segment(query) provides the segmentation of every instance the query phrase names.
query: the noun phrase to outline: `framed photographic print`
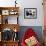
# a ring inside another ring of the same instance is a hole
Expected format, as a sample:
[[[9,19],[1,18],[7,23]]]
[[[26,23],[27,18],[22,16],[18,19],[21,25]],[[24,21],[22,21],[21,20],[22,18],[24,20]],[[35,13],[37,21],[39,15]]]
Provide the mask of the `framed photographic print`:
[[[10,10],[9,13],[11,15],[17,15],[18,12],[17,11],[13,9],[14,10]]]
[[[37,8],[24,8],[24,18],[27,19],[36,19],[37,17]]]
[[[9,10],[2,10],[2,15],[9,15]]]

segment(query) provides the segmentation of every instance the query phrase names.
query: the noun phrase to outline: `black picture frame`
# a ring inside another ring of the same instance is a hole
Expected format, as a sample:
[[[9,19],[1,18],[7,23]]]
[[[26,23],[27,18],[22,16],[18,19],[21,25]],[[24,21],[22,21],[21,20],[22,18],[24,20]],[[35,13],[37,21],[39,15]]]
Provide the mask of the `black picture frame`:
[[[24,19],[37,19],[37,8],[24,8]]]

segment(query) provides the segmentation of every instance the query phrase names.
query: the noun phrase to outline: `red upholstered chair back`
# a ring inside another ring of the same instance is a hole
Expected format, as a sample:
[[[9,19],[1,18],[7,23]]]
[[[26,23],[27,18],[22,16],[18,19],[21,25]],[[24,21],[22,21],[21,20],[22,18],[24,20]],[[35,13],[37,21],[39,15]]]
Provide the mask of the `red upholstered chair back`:
[[[37,37],[37,36],[33,29],[32,28],[28,28],[25,33],[23,38],[22,39],[21,45],[24,46],[26,46],[25,39],[29,39],[28,38],[33,36],[36,37]]]

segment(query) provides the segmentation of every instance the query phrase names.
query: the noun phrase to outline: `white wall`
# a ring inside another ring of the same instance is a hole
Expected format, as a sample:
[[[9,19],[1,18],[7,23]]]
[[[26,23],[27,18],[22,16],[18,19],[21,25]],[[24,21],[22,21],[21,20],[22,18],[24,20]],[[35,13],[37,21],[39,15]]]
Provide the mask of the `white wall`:
[[[19,24],[22,26],[43,26],[43,9],[42,4],[42,0],[17,0],[18,4],[20,8],[19,12],[20,10],[19,15],[20,15],[19,18]],[[37,19],[24,19],[24,8],[37,8]],[[6,6],[14,6],[15,5],[14,1],[16,0],[8,0],[10,1],[6,0],[0,0],[0,6],[3,6],[1,7]]]
[[[20,2],[21,8],[22,6],[20,13],[20,18],[19,19],[21,24],[19,25],[26,26],[24,25],[29,26],[43,26],[43,13],[42,9],[43,11],[42,7],[43,9],[42,4],[42,0],[23,0],[25,1],[22,0],[17,2]],[[37,8],[37,19],[24,19],[24,8]],[[21,21],[20,19],[21,17]]]

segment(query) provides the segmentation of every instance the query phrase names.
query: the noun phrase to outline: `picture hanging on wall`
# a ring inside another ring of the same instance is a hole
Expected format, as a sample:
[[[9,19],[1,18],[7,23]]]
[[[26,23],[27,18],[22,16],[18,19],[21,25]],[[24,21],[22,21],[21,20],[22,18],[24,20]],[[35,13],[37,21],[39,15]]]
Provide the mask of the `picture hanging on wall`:
[[[36,19],[37,17],[37,8],[24,8],[24,19]]]

